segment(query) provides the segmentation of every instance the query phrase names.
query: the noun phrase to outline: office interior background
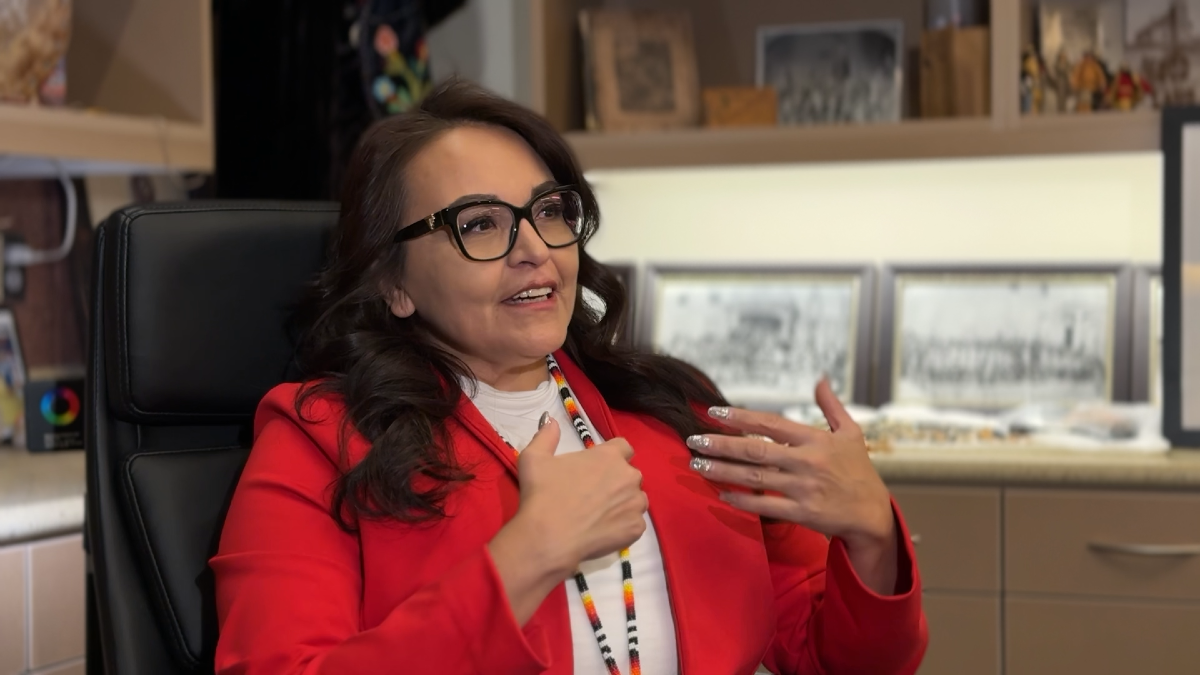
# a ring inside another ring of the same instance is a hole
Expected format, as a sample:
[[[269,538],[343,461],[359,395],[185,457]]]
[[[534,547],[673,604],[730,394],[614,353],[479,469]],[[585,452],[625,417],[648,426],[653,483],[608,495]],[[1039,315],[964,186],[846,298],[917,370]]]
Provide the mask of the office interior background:
[[[213,199],[335,201],[348,152],[371,121],[404,109],[397,90],[418,94],[445,77],[460,76],[540,112],[565,134],[598,194],[603,222],[588,251],[622,271],[633,300],[631,339],[722,373],[717,383],[746,403],[814,422],[810,375],[834,375],[871,441],[872,458],[906,515],[917,547],[932,641],[921,674],[1196,673],[1200,664],[1200,446],[1189,404],[1200,342],[1189,331],[1189,227],[1195,227],[1195,104],[1192,88],[1200,68],[1200,3],[1195,0],[739,0],[425,0],[238,3],[224,0],[0,0],[0,234],[4,247],[0,312],[0,436],[0,675],[73,675],[103,673],[96,633],[88,629],[84,432],[97,227],[130,204]],[[709,297],[713,328],[672,323],[671,302]],[[51,63],[31,86],[28,73],[4,72],[23,50]],[[389,54],[430,75],[401,75]],[[392,26],[395,49],[380,43],[382,25]]]

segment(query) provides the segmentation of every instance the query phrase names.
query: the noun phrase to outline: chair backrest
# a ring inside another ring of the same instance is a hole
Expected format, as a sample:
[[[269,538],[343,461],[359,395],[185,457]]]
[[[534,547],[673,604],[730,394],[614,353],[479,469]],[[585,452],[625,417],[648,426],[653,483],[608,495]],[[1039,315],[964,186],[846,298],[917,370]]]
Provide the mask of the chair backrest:
[[[97,232],[88,391],[86,539],[94,620],[89,622],[89,645],[99,644],[105,673],[112,675],[165,675],[211,672],[216,626],[209,558],[215,551],[226,509],[247,455],[254,411],[264,392],[293,375],[293,344],[288,318],[322,261],[338,210],[334,203],[215,203],[193,202],[132,207],[113,214]],[[88,653],[91,667],[100,655]]]

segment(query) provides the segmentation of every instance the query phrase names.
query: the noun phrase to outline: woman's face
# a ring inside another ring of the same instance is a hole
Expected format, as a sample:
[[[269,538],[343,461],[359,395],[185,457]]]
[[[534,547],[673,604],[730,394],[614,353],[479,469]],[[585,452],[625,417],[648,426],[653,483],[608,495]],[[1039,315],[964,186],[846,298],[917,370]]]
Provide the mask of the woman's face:
[[[404,268],[399,288],[392,292],[389,305],[393,314],[404,319],[418,312],[433,328],[439,340],[469,365],[480,379],[529,367],[563,344],[574,307],[578,266],[578,246],[549,249],[527,221],[521,220],[513,250],[504,258],[486,262],[472,261],[463,255],[445,228],[404,243]],[[454,204],[483,199],[497,199],[519,206],[556,183],[540,158],[516,133],[498,127],[466,126],[447,131],[421,151],[411,163],[405,178],[408,201],[400,228]],[[541,300],[513,300],[521,292],[549,288],[551,292]]]

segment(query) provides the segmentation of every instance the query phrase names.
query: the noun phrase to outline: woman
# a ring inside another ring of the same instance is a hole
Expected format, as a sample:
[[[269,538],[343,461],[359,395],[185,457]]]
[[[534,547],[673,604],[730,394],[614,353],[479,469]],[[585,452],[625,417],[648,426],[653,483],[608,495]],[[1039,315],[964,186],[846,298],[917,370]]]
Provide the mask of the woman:
[[[617,279],[583,250],[598,225],[598,206],[565,142],[539,116],[470,85],[452,82],[437,89],[413,113],[381,121],[365,135],[350,165],[341,218],[328,264],[316,285],[302,363],[314,379],[270,391],[258,410],[254,448],[236,491],[215,559],[220,636],[216,671],[257,675],[292,673],[577,673],[752,673],[761,662],[776,673],[913,673],[926,644],[917,571],[904,525],[867,456],[862,435],[825,383],[816,392],[833,431],[816,430],[771,415],[729,408],[707,379],[681,361],[636,351],[619,341],[627,298]],[[596,292],[607,309],[600,315],[580,301],[581,286]]]

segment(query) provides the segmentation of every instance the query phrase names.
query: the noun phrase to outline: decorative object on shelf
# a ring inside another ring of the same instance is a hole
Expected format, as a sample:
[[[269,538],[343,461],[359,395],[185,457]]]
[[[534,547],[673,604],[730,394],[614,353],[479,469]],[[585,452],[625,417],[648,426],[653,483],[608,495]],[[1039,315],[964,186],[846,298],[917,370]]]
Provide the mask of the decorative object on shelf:
[[[910,403],[944,407],[999,410],[1032,403],[1073,403],[1124,399],[1127,393],[1129,325],[1130,272],[1120,267],[1060,268],[920,267],[891,269],[884,273],[877,381],[880,402]]]
[[[1131,359],[1131,400],[1136,401],[1148,401],[1156,405],[1162,405],[1163,300],[1163,283],[1161,269],[1157,267],[1137,268],[1134,273],[1134,301],[1132,319],[1133,329]]]
[[[1154,102],[1160,106],[1183,106],[1198,103],[1197,93],[1200,89],[1200,0],[1130,0],[1126,3],[1125,36],[1127,58],[1133,72],[1148,80],[1154,91]]]
[[[704,118],[705,127],[775,126],[777,122],[778,98],[773,87],[705,87],[702,92],[705,113]]]
[[[681,11],[582,10],[579,17],[583,46],[585,110],[587,129],[595,131],[629,131],[696,126],[700,120],[699,80],[690,15]]]
[[[1027,46],[1022,53],[1020,80],[1020,113],[1025,114],[1041,114],[1044,110],[1044,103],[1046,76],[1044,64],[1040,56],[1032,46]]]
[[[778,117],[781,124],[807,124],[895,122],[901,119],[903,69],[903,23],[897,20],[863,22],[769,26],[759,27],[757,37],[756,84],[775,87],[779,98]]]
[[[954,117],[987,116],[990,111],[990,51],[989,32],[986,27],[955,28],[951,27],[922,33],[920,51],[920,117]]]
[[[1177,447],[1200,449],[1200,305],[1200,203],[1194,186],[1200,181],[1200,107],[1166,107],[1162,114],[1161,140],[1163,151],[1164,216],[1162,273],[1163,295],[1163,434]]]
[[[14,313],[10,308],[4,307],[0,309],[0,442],[24,446],[23,402],[24,387],[27,380],[25,364]]]
[[[48,105],[63,105],[66,99],[65,59],[71,31],[71,0],[4,0],[0,5],[0,101],[19,103],[40,103]]]
[[[726,397],[736,404],[777,409],[810,401],[820,377],[827,376],[834,391],[846,401],[868,400],[872,269],[865,267],[806,268],[653,266],[648,268],[640,327],[643,345],[689,362],[710,376]]]
[[[1125,12],[1123,0],[1049,0],[1038,5],[1039,54],[1046,72],[1047,92],[1052,100],[1047,101],[1044,112],[1087,112],[1106,108],[1112,69],[1120,66],[1124,61],[1123,43]]]
[[[1122,65],[1110,82],[1107,93],[1106,108],[1121,111],[1130,111],[1140,107],[1141,103],[1152,93],[1152,88],[1144,78],[1131,70],[1128,66]]]
[[[421,3],[413,0],[370,0],[362,4],[361,14],[354,25],[352,43],[357,46],[370,109],[376,118],[405,112],[419,102],[432,87],[428,51],[425,39],[426,26]]]

